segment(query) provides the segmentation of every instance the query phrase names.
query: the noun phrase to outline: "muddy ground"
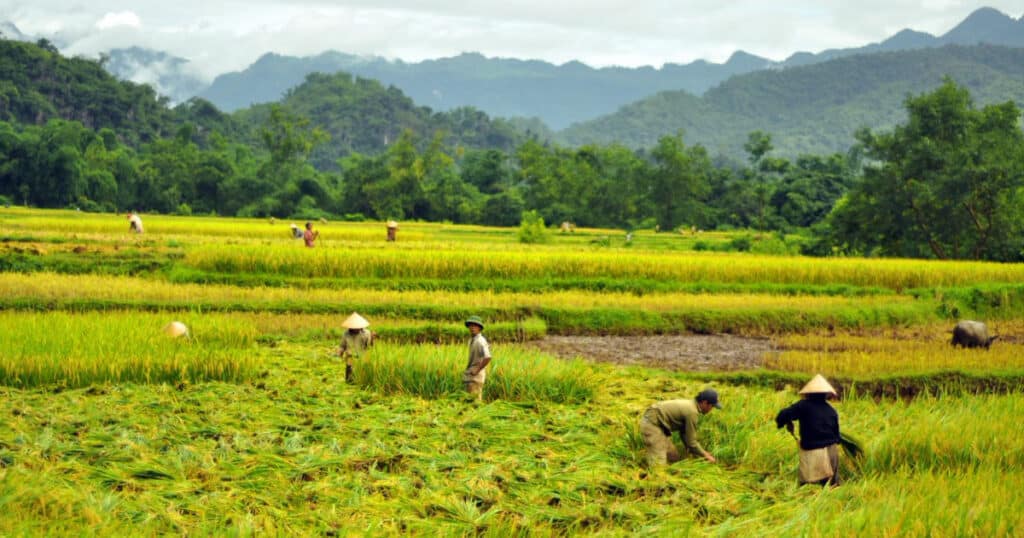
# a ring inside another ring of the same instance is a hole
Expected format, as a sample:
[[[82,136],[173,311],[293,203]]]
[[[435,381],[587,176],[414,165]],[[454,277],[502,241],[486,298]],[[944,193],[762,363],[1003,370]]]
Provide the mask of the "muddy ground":
[[[728,335],[663,335],[659,336],[550,336],[530,343],[535,347],[564,358],[581,357],[585,359],[622,365],[640,365],[676,371],[729,371],[753,369],[761,366],[764,355],[772,351],[771,342],[766,338],[753,338]]]

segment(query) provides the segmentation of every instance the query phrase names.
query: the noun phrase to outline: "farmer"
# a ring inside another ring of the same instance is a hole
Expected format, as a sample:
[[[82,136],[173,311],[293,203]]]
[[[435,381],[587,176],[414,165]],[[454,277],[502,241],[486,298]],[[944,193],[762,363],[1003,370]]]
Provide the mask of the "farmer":
[[[141,217],[134,211],[127,214],[126,217],[129,222],[129,230],[137,234],[141,234],[144,232]]]
[[[463,384],[466,392],[476,395],[477,400],[482,400],[482,391],[486,376],[486,368],[492,359],[487,340],[482,334],[484,326],[480,316],[471,316],[465,321],[465,325],[469,330],[471,334],[469,349],[469,359],[467,367],[463,375]]]
[[[392,242],[396,241],[397,232],[398,228],[398,223],[393,220],[388,220],[386,224],[387,230],[387,241]]]
[[[682,459],[672,441],[672,431],[678,431],[686,447],[693,455],[702,457],[712,464],[717,460],[697,442],[696,427],[700,415],[710,413],[714,408],[721,409],[717,391],[709,388],[700,392],[695,399],[681,399],[658,402],[647,408],[640,419],[640,429],[647,451],[647,461],[649,466],[662,465],[675,462]]]
[[[319,231],[314,231],[313,226],[311,222],[305,222],[305,230],[303,234],[303,237],[306,247],[310,248],[314,247],[314,242],[319,236]]]
[[[839,453],[840,433],[838,415],[834,408],[827,402],[828,397],[836,395],[836,391],[822,375],[818,374],[798,393],[804,396],[802,400],[780,411],[775,420],[778,428],[786,427],[793,434],[793,421],[799,421],[799,480],[801,484],[839,485],[840,481],[839,472]]]
[[[372,345],[375,336],[368,328],[371,323],[354,311],[341,325],[348,330],[343,334],[340,345],[338,355],[346,359],[346,371],[345,376],[346,382],[352,383],[353,371],[353,358],[357,359],[362,357],[368,347]]]
[[[293,239],[302,239],[304,234],[302,230],[294,223],[291,223],[290,226],[291,234]]]

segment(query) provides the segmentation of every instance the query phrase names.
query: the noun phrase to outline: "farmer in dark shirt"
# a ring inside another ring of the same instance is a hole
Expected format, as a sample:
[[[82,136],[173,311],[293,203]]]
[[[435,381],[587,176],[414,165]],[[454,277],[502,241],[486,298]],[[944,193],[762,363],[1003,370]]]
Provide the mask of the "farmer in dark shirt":
[[[798,421],[800,437],[798,441],[800,450],[799,475],[801,485],[810,483],[838,485],[840,481],[839,474],[839,451],[840,435],[838,415],[834,408],[827,402],[828,397],[836,395],[836,391],[820,373],[814,377],[799,393],[804,396],[802,400],[780,411],[775,420],[778,428],[786,427],[792,434],[794,421]]]

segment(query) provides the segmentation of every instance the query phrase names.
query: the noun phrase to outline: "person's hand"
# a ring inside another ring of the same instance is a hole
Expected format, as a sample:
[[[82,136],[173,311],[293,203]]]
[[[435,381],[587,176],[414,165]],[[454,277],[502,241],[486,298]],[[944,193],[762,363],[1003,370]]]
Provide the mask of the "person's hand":
[[[705,457],[708,462],[712,463],[716,463],[716,461],[717,461],[715,457],[709,453],[704,455],[706,456]]]

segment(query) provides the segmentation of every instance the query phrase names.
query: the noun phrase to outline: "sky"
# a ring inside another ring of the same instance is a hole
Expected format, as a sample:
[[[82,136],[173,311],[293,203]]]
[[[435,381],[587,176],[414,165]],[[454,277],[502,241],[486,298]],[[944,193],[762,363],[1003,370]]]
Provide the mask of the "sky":
[[[1024,11],[1021,0],[976,2],[952,0],[775,0],[453,0],[260,0],[232,1],[198,0],[152,1],[0,0],[0,21],[11,21],[26,35],[51,38],[66,54],[92,56],[114,48],[137,46],[163,51],[188,59],[199,76],[208,80],[221,73],[243,69],[267,51],[302,57],[330,50],[412,61],[449,56],[471,51],[488,56],[539,59],[559,64],[575,59],[595,67],[615,65],[659,67],[665,63],[687,63],[699,59],[722,63],[737,49],[779,61],[796,52],[860,46],[882,40],[905,28],[942,35],[979,7],[991,6],[1017,19]]]

